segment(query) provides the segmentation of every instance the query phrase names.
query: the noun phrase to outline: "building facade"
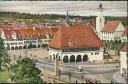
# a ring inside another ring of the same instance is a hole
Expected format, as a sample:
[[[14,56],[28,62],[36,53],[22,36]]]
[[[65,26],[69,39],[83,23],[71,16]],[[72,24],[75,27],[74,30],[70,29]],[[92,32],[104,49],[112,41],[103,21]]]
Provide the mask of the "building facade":
[[[98,8],[98,11],[96,19],[96,33],[102,41],[106,42],[118,40],[121,40],[121,35],[125,29],[121,22],[119,21],[107,21],[106,23],[105,18],[103,15],[104,7],[103,9],[102,4],[100,4]]]
[[[121,76],[128,79],[128,43],[124,44],[125,45],[121,48],[120,53],[120,73],[123,75]]]
[[[121,22],[119,21],[107,21],[107,22],[103,28],[101,32],[101,37],[102,41],[107,42],[118,40],[121,40],[121,36],[122,34],[125,29]]]
[[[103,15],[103,10],[104,10],[102,6],[102,4],[100,4],[97,10],[98,10],[97,16],[96,19],[96,30],[99,37],[100,37],[101,31],[104,26],[105,22],[105,19]]]
[[[127,40],[128,36],[128,27],[127,25],[124,31],[121,36],[121,41],[124,42],[128,42],[128,38]]]
[[[89,28],[89,26],[83,25],[74,25],[76,26],[71,26],[64,28],[60,28],[55,35],[49,44],[49,55],[52,60],[56,60],[54,59],[58,58],[60,62],[61,61],[66,63],[71,62],[79,62],[96,61],[103,61],[103,54],[104,50],[103,45],[101,41],[95,33],[92,28]]]
[[[26,28],[18,29],[14,29],[10,28],[12,29],[2,29],[1,32],[2,30],[1,36],[3,40],[4,38],[5,47],[10,50],[15,50],[22,49],[31,48],[29,47],[33,48],[40,47],[44,45],[48,45],[49,41],[50,41],[54,34],[58,29],[59,28]]]

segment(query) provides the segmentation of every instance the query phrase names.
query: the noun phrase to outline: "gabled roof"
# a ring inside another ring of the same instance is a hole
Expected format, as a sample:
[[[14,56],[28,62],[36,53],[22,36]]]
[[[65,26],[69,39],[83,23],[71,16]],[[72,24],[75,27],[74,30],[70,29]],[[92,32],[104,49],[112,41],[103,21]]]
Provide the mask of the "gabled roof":
[[[125,43],[121,49],[120,50],[120,51],[127,52],[128,52],[128,43]]]
[[[56,33],[51,41],[50,40],[49,47],[54,48],[64,49],[65,48],[85,48],[98,47],[102,47],[103,45],[101,41],[98,37],[94,32],[93,29],[86,25],[75,25],[77,26],[64,27],[59,29]]]
[[[21,36],[20,33],[20,31],[18,30],[3,30],[3,31],[5,35],[6,39],[12,39],[13,32],[14,33],[15,33],[17,38]]]
[[[121,21],[107,21],[107,22],[101,31],[104,32],[114,32],[118,26],[120,22]]]
[[[49,34],[54,35],[55,33],[56,31],[57,33],[58,28],[35,28],[29,27],[31,28],[23,28],[19,29],[21,28],[17,29],[12,29],[14,28],[10,29],[2,29],[3,33],[4,32],[6,39],[12,39],[12,37],[13,31],[15,33],[17,38],[20,37],[33,37],[42,36],[46,34]]]

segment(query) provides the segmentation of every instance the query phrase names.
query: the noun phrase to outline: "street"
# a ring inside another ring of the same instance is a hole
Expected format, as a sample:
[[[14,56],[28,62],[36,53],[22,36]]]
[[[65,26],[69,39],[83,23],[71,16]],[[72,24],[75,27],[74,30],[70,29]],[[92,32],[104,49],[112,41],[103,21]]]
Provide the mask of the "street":
[[[59,66],[61,73],[61,75],[63,75],[67,76],[68,72],[69,73],[71,74],[71,78],[75,80],[82,81],[83,79],[86,80],[86,79],[97,80],[101,81],[103,83],[110,83],[111,81],[112,80],[116,82],[119,82],[113,77],[115,74],[115,73],[119,72],[119,67],[115,67],[120,65],[117,63],[109,64],[105,64],[101,63],[101,64],[89,62],[82,62],[84,63],[79,62],[77,63],[63,63],[61,64],[60,62]],[[14,56],[16,61],[18,58],[19,60],[20,56],[23,57],[25,56],[36,59],[37,60],[36,65],[36,66],[42,70],[45,70],[49,72],[50,73],[54,73],[54,62],[50,60],[46,60],[44,57],[36,56],[36,57],[32,54],[31,54],[29,50],[29,53],[25,53],[25,50],[21,50],[19,51],[10,51],[8,52],[12,59],[14,60]],[[78,69],[79,65],[80,66],[82,67],[82,70],[81,73]]]
[[[114,72],[115,74],[118,70],[119,72],[119,68],[117,68],[115,67],[119,64],[95,64],[89,63],[91,64],[87,63],[67,63],[63,64],[59,64],[61,65],[59,66],[61,71],[61,74],[69,73],[69,72],[71,73],[71,77],[78,80],[82,80],[82,76],[84,76],[84,79],[88,79],[99,80],[103,82],[104,83],[110,83],[112,79],[113,80],[114,80],[113,78]],[[39,59],[37,63],[37,67],[42,68],[49,71],[53,72],[54,70],[54,63],[46,62],[45,60],[41,59]],[[77,67],[82,66],[83,71],[81,72],[77,69],[79,68]]]

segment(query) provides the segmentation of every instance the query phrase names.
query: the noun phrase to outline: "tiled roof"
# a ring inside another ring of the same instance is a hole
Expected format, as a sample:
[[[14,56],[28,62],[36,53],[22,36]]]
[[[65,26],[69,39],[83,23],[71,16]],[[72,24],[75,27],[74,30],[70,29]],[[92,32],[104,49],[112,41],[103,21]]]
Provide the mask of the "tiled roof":
[[[128,43],[125,43],[121,49],[120,50],[120,51],[127,52],[128,52]]]
[[[119,21],[107,21],[107,22],[101,31],[104,32],[114,32],[119,24],[121,22]]]
[[[16,30],[3,30],[3,31],[5,35],[6,39],[12,39],[13,32],[14,33],[16,33],[17,39],[20,35],[20,31]]]
[[[5,28],[1,30],[4,32],[6,39],[11,39],[11,36],[13,32],[15,32],[18,39],[18,37],[35,37],[44,35],[48,33],[49,34],[50,34],[54,35],[55,33],[56,31],[57,33],[58,28],[27,28],[15,29],[11,28],[13,29],[5,29]]]
[[[73,26],[60,28],[54,36],[50,43],[49,42],[49,47],[62,49],[65,48],[80,48],[95,47],[102,47],[103,45],[101,41],[91,28],[85,25],[75,25],[77,26]]]

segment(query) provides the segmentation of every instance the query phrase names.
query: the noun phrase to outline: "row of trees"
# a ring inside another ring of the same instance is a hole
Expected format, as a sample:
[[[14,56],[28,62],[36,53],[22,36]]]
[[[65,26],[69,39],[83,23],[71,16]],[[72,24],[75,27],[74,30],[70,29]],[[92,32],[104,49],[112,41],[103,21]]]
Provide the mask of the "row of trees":
[[[121,47],[123,43],[119,40],[120,41],[117,40],[108,42],[105,43],[108,48],[112,50],[119,50]]]
[[[11,61],[12,61],[7,53],[7,52],[4,47],[4,43],[2,39],[0,37],[0,73],[4,68],[4,70],[8,70],[10,72],[10,76],[9,74],[11,81],[12,81],[16,83],[26,83],[35,84],[39,84],[43,83],[43,80],[41,78],[41,72],[36,66],[36,62],[32,59],[31,59],[28,57],[26,57],[22,59],[17,60],[15,64],[12,64]]]
[[[60,18],[64,19],[67,17],[65,15],[53,14],[36,14],[24,13],[10,12],[0,12],[0,18],[4,18],[17,19],[27,19],[42,20],[55,19]],[[127,26],[128,20],[127,22],[127,17],[119,17],[109,16],[105,16],[106,21],[117,20],[117,21],[121,21],[125,27],[126,24]],[[81,16],[82,20],[85,20],[96,19],[96,16]],[[78,16],[73,16],[69,15],[69,19],[70,17],[71,19],[75,17],[76,17]]]
[[[11,75],[10,73],[11,80],[17,83],[23,83],[38,84],[43,83],[43,80],[39,77],[41,76],[41,72],[36,66],[35,60],[34,62],[32,59],[31,59],[27,57],[23,58],[22,60],[18,60],[17,63],[12,65],[11,68]]]
[[[10,12],[0,12],[0,16],[6,18],[20,19],[40,19],[44,20],[49,19],[55,19],[61,17],[61,18],[65,18],[65,15],[49,14],[36,14],[24,13]]]
[[[10,61],[11,61],[7,53],[7,52],[4,47],[4,43],[1,37],[0,38],[0,71],[2,71],[2,66],[4,68],[8,68],[9,66]]]

